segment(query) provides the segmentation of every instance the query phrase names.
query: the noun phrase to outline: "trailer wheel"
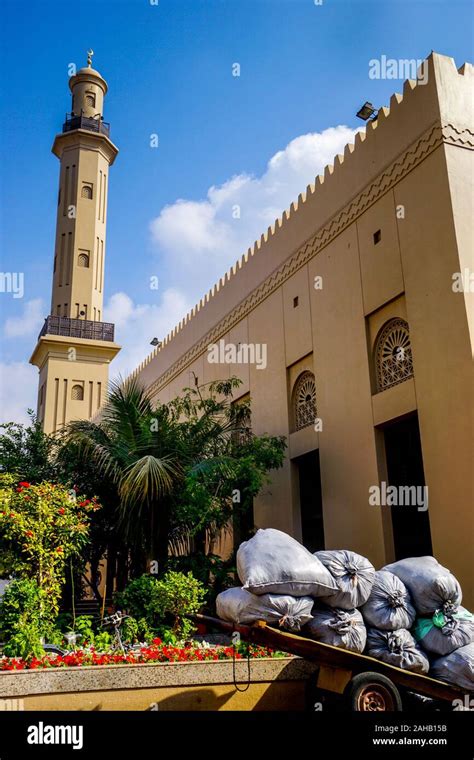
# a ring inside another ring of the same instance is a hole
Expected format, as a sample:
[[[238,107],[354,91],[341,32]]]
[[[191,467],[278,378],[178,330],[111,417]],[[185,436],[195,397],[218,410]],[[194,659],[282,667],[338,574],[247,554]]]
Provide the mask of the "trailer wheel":
[[[400,694],[394,683],[390,679],[383,675],[373,672],[365,672],[357,675],[351,680],[346,688],[345,695],[349,707],[351,711],[369,712],[374,711],[386,711],[395,712],[402,711],[402,702]]]

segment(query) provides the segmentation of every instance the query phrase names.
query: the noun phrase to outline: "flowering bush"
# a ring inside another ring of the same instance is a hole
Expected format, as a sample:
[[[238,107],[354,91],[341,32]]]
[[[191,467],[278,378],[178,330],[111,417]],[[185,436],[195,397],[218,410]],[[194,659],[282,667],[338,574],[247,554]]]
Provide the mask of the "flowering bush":
[[[239,660],[246,659],[247,655],[247,645],[238,645],[234,650],[233,646],[206,647],[189,645],[184,647],[173,646],[165,644],[157,637],[151,644],[142,646],[139,650],[125,654],[117,653],[104,653],[98,652],[92,648],[85,650],[78,650],[63,656],[49,654],[41,657],[34,657],[28,660],[20,658],[6,658],[0,659],[0,671],[12,671],[30,669],[43,669],[55,667],[71,667],[101,665],[136,664],[176,662],[180,663],[189,662],[204,662],[224,660],[235,658]],[[288,656],[288,655],[259,646],[250,645],[249,652],[251,658],[271,657],[275,658]]]
[[[88,541],[89,513],[100,508],[95,499],[89,500],[78,498],[63,486],[45,482],[35,485],[22,481],[17,485],[12,475],[0,473],[0,538],[7,542],[13,557],[13,570],[17,575],[35,580],[43,593],[40,614],[47,611],[48,616],[57,614],[66,561],[70,557],[77,556]]]

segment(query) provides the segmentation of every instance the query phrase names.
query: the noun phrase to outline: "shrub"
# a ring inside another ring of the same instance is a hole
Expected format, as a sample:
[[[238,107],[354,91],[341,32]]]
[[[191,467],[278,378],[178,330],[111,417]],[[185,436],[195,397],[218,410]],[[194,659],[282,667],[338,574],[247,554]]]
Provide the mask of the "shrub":
[[[70,631],[77,633],[80,637],[79,641],[81,646],[92,645],[95,641],[95,635],[93,627],[93,620],[91,616],[85,615],[81,615],[76,617],[69,627]]]
[[[102,630],[93,636],[93,645],[95,649],[99,652],[108,652],[111,647],[112,637],[110,633],[106,630]]]
[[[171,629],[176,636],[185,638],[196,628],[186,616],[197,612],[203,604],[206,592],[201,582],[194,577],[190,571],[186,574],[170,571],[158,582],[158,588],[154,603],[157,616],[163,620],[170,616],[172,622]]]
[[[124,609],[140,624],[136,636],[150,638],[156,631],[165,639],[173,640],[177,637],[184,638],[190,634],[194,628],[193,624],[184,616],[197,612],[202,605],[206,592],[201,582],[194,577],[191,572],[185,573],[169,571],[160,581],[148,573],[131,581],[123,592],[116,594],[115,601],[117,607]]]
[[[8,656],[20,656],[25,658],[31,655],[37,656],[42,651],[41,638],[52,640],[54,625],[54,618],[48,613],[49,607],[42,603],[45,593],[33,579],[18,579],[13,581],[7,586],[0,605],[0,638],[5,639],[4,653]]]
[[[23,623],[21,627],[17,631],[7,642],[3,648],[3,654],[8,657],[20,657],[27,660],[33,657],[41,657],[44,653],[41,641],[40,632],[37,623]]]
[[[40,612],[42,592],[38,585],[34,580],[28,579],[18,579],[11,582],[5,590],[0,606],[0,637],[8,641],[18,630],[19,626],[35,623],[40,631],[41,625]],[[51,619],[47,619],[43,621],[43,627],[48,627],[52,623]]]
[[[130,581],[123,592],[118,592],[115,596],[115,604],[118,609],[126,610],[131,616],[137,620],[143,619],[147,625],[152,627],[157,623],[155,609],[155,599],[158,589],[158,580],[153,576],[149,574],[145,574],[131,581]]]

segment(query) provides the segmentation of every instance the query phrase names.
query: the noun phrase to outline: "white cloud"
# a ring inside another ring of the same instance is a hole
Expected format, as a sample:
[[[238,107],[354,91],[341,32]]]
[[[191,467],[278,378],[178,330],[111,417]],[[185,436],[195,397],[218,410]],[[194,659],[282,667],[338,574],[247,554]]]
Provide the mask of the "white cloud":
[[[29,301],[23,304],[23,313],[21,316],[9,317],[6,321],[4,327],[4,336],[7,338],[28,337],[39,331],[44,320],[44,305],[42,299],[38,298]]]
[[[270,159],[263,176],[257,177],[244,173],[234,176],[219,186],[211,186],[205,200],[178,199],[175,203],[165,206],[150,225],[152,239],[163,256],[165,267],[177,277],[176,284],[194,301],[214,283],[281,214],[314,179],[316,175],[322,173],[326,164],[332,163],[336,154],[342,153],[346,144],[353,141],[356,131],[344,126],[337,126],[318,133],[310,133],[297,137]],[[240,218],[235,218],[237,206],[240,210]]]
[[[119,374],[125,377],[154,349],[150,344],[151,338],[163,339],[168,332],[185,316],[191,305],[181,291],[171,288],[164,291],[159,304],[134,304],[131,298],[124,292],[118,292],[111,296],[104,310],[104,320],[114,322],[116,329],[116,341],[123,347],[113,362],[110,369],[110,379],[117,378]]]
[[[25,362],[0,363],[0,422],[11,422],[28,423],[27,409],[31,408],[36,411],[38,380],[38,372],[37,368]]]

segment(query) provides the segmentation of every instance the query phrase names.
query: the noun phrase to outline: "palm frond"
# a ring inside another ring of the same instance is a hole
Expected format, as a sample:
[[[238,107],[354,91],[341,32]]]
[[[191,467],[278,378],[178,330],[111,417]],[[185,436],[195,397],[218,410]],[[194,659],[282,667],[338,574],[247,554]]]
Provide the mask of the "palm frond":
[[[177,462],[170,456],[158,458],[148,454],[129,465],[123,474],[119,487],[119,494],[125,507],[136,504],[151,503],[158,500],[171,492],[174,481],[181,473],[181,469]]]

